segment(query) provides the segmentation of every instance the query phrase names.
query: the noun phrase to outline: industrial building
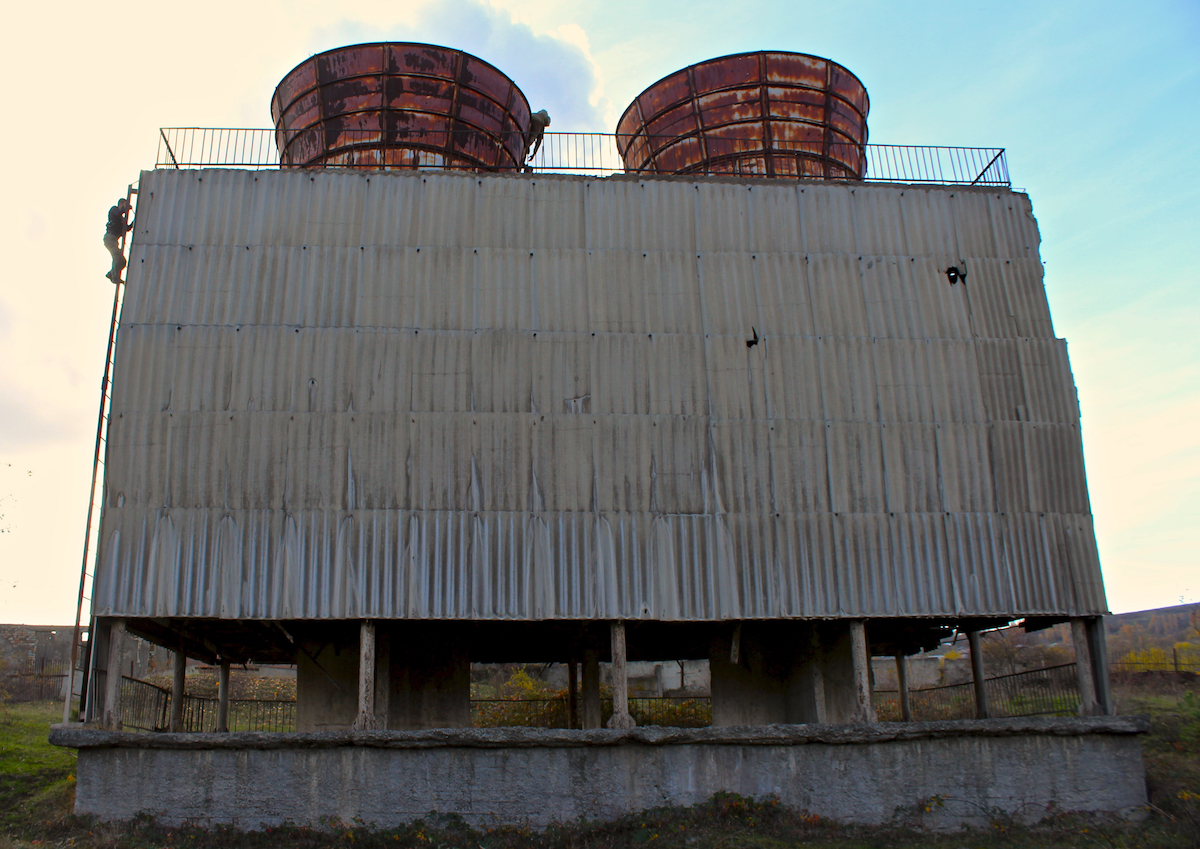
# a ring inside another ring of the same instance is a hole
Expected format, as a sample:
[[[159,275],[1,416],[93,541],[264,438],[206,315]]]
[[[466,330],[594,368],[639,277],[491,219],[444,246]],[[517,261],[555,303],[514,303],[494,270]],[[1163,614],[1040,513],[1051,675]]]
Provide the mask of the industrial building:
[[[1010,188],[999,154],[971,179],[874,182],[866,89],[846,68],[821,58],[773,51],[727,57],[687,68],[647,88],[623,114],[614,139],[624,167],[616,173],[547,173],[528,161],[531,107],[512,80],[475,56],[426,45],[376,43],[319,54],[290,72],[272,98],[278,168],[194,168],[166,166],[141,174],[114,360],[85,713],[94,723],[117,725],[119,688],[103,671],[126,632],[215,664],[290,662],[298,664],[298,732],[398,732],[468,727],[471,662],[569,662],[580,729],[600,728],[599,663],[613,663],[613,732],[633,733],[622,681],[625,660],[709,660],[714,729],[872,724],[871,656],[904,658],[958,631],[971,634],[1024,619],[1028,628],[1074,623],[1084,714],[1112,713],[1099,617],[1106,609],[1081,452],[1079,410],[1065,342],[1053,333],[1030,198]],[[1079,734],[1118,726],[1096,719]]]

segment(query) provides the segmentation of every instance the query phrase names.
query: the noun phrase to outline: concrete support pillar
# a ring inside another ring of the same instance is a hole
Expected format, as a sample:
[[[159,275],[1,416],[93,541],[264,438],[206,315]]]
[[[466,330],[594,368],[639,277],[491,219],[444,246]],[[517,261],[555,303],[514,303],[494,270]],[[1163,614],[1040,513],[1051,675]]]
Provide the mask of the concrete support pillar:
[[[907,671],[907,657],[903,654],[895,655],[898,691],[898,698],[902,721],[911,722],[913,718],[912,714]]]
[[[574,729],[579,727],[578,692],[578,666],[575,660],[570,660],[567,665],[568,675],[568,718],[567,722],[568,728]]]
[[[972,672],[977,719],[985,719],[990,717],[990,710],[986,686],[986,674],[980,634],[977,630],[967,631]]]
[[[116,619],[111,622],[106,669],[103,726],[108,729],[118,730],[122,727],[121,716],[121,684],[122,680],[121,661],[126,623],[124,619]]]
[[[709,657],[712,686],[713,726],[719,727],[855,721],[853,717],[856,704],[849,632],[846,623],[763,623],[747,622],[720,635],[711,643]]]
[[[360,625],[358,677],[358,704],[356,717],[353,725],[354,731],[372,730],[376,729],[375,698],[376,672],[376,630],[375,623],[371,621],[363,621]]]
[[[611,729],[632,729],[636,724],[629,711],[628,702],[628,678],[626,668],[626,631],[624,622],[613,622],[611,627],[612,677],[613,699],[613,714],[606,726]]]
[[[849,624],[854,681],[855,707],[853,721],[860,723],[872,723],[876,721],[871,682],[871,664],[864,620],[852,620]]]
[[[462,626],[456,623],[431,623],[411,622],[397,625],[390,629],[390,673],[387,727],[394,730],[416,730],[440,728],[462,728],[471,726],[470,685],[470,663],[468,649]]]
[[[1106,636],[1102,616],[1097,616],[1086,619],[1086,626],[1097,699],[1101,713],[1108,715],[1116,715],[1116,707],[1113,695],[1110,675]]]
[[[229,712],[230,664],[228,660],[222,659],[220,663],[218,677],[218,702],[216,732],[229,732],[228,718]]]
[[[170,704],[171,708],[170,731],[175,732],[182,732],[184,728],[184,706],[186,679],[186,653],[181,647],[173,652],[173,683]]]
[[[583,729],[595,729],[601,727],[601,703],[599,657],[597,651],[587,649],[584,653],[582,672],[582,700],[581,723]]]
[[[821,642],[819,629],[814,626],[808,628],[807,645],[802,647],[802,661],[789,696],[786,721],[790,723],[815,723],[822,724],[827,722],[827,701],[825,683],[825,654]]]
[[[297,730],[305,732],[351,729],[357,714],[358,656],[357,640],[348,647],[349,635],[344,633],[319,634],[323,638],[338,637],[337,641],[319,645],[313,640],[306,649],[297,653],[297,703],[296,708]]]
[[[1080,699],[1079,714],[1083,716],[1092,716],[1102,714],[1102,709],[1096,697],[1097,692],[1092,655],[1088,637],[1087,620],[1083,618],[1071,618],[1072,636],[1075,652]]]
[[[390,727],[391,665],[391,653],[392,633],[386,628],[376,628],[376,663],[375,700],[374,708],[376,720],[375,728],[385,730]]]

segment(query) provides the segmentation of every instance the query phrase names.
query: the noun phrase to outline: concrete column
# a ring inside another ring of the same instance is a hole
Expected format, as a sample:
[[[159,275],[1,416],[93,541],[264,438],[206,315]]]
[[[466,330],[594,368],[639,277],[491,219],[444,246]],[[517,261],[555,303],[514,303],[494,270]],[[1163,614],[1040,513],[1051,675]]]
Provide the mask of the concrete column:
[[[567,665],[568,673],[568,728],[574,729],[579,727],[578,690],[577,664],[575,660],[570,660]]]
[[[390,684],[388,728],[395,730],[411,730],[470,727],[472,722],[470,700],[470,660],[467,639],[460,623],[430,623],[416,622],[399,624],[390,628]]]
[[[173,662],[173,683],[170,704],[171,708],[170,731],[175,732],[182,732],[184,728],[184,708],[186,673],[186,655],[183,649],[179,648],[174,651]]]
[[[302,732],[344,730],[351,729],[357,716],[358,700],[358,646],[342,628],[331,627],[327,633],[313,632],[307,650],[298,651],[296,656],[297,670],[297,730]],[[331,640],[318,648],[317,640]]]
[[[598,651],[588,650],[584,652],[582,672],[582,699],[581,726],[585,729],[593,729],[600,728],[602,715],[601,708],[600,675]]]
[[[1101,712],[1106,715],[1116,715],[1116,706],[1112,690],[1105,630],[1102,615],[1087,619],[1087,632],[1097,699]]]
[[[376,672],[375,703],[376,729],[387,730],[390,726],[391,666],[391,632],[385,628],[376,628]]]
[[[126,624],[124,619],[112,620],[109,636],[108,654],[106,668],[103,725],[106,729],[120,730],[122,726],[121,717],[121,660]]]
[[[902,720],[906,722],[912,722],[912,715],[907,672],[907,656],[898,653],[895,658],[898,688],[898,698]]]
[[[109,621],[105,619],[96,619],[92,624],[81,681],[81,699],[80,718],[83,723],[99,723],[103,717],[103,690],[99,683],[103,680],[103,665],[107,660],[108,637],[110,629]]]
[[[629,712],[628,701],[628,680],[626,668],[626,631],[624,622],[613,622],[611,626],[612,678],[614,712],[606,726],[611,729],[630,729],[637,725]]]
[[[218,685],[218,703],[216,732],[228,732],[230,665],[228,660],[222,659],[219,666]]]
[[[980,635],[979,631],[973,630],[967,632],[972,672],[977,718],[984,719],[991,717],[986,686],[986,674]]]
[[[1092,655],[1089,643],[1086,618],[1071,618],[1072,636],[1075,651],[1080,701],[1079,714],[1083,716],[1092,716],[1102,714],[1102,709],[1097,699],[1097,690]]]
[[[861,723],[872,723],[876,721],[871,682],[870,657],[865,628],[865,622],[861,620],[852,620],[849,624],[854,681],[855,707],[853,721]]]
[[[372,730],[376,727],[375,708],[376,658],[376,631],[374,622],[364,620],[360,625],[358,680],[358,706],[357,713],[353,726],[354,730]]]

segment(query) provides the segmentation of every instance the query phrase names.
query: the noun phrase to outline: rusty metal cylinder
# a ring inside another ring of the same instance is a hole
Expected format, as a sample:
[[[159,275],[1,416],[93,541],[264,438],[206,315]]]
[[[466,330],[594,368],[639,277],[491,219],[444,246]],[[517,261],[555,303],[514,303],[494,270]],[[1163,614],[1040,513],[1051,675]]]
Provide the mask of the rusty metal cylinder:
[[[512,80],[485,61],[459,50],[419,43],[376,43],[347,46],[315,55],[294,68],[277,87],[271,104],[281,167],[338,165],[365,168],[439,168],[498,171],[520,169],[530,120],[528,101]]]
[[[731,174],[748,176],[862,179],[866,165],[868,97],[864,85],[845,67],[824,58],[791,52],[766,51],[725,56],[687,67],[668,76],[643,91],[624,112],[617,126],[618,147],[627,172],[653,174]]]

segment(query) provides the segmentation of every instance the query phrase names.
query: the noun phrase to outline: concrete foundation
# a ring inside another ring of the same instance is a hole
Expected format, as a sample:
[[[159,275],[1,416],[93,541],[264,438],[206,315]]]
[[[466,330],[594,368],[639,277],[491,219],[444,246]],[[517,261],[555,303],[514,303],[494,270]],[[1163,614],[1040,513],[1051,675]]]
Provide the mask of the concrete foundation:
[[[506,822],[543,826],[580,817],[607,819],[654,806],[696,804],[721,791],[776,798],[789,807],[850,823],[877,824],[900,820],[938,829],[983,823],[998,811],[1027,822],[1063,811],[1131,813],[1147,803],[1139,735],[1147,728],[1142,719],[1097,717],[884,724],[865,726],[776,726],[753,728],[595,730],[498,729],[274,734],[139,734],[54,726],[51,743],[79,749],[76,812],[113,821],[149,812],[165,823],[231,824],[248,830],[288,822],[316,825],[331,818],[389,826],[436,812],[459,814],[475,824]],[[943,803],[927,812],[925,802],[936,795]]]

